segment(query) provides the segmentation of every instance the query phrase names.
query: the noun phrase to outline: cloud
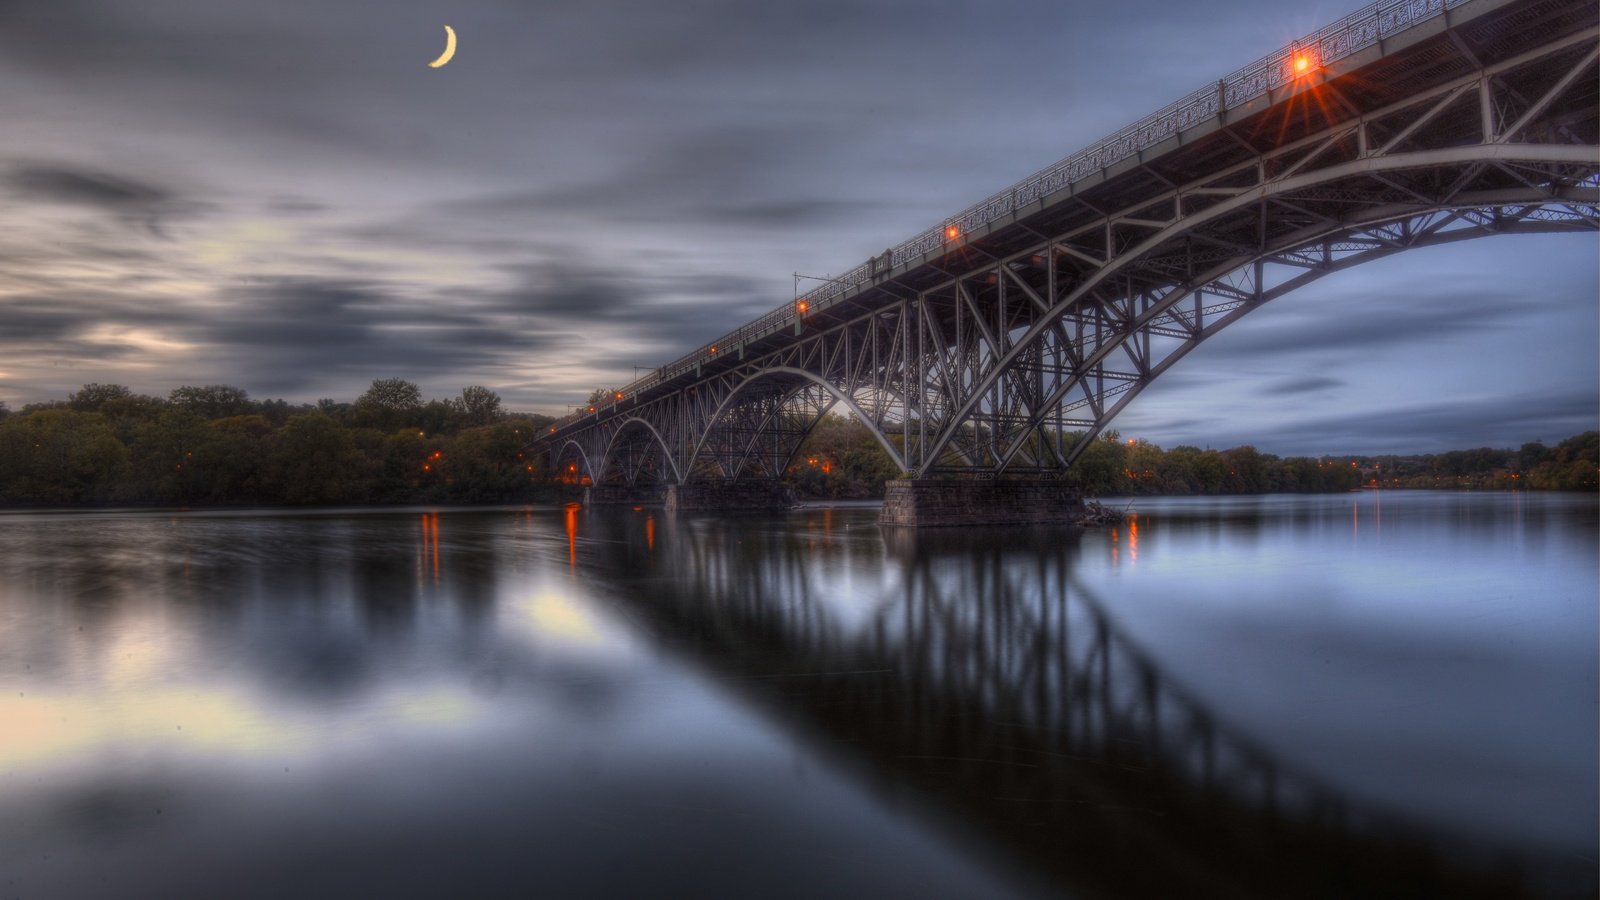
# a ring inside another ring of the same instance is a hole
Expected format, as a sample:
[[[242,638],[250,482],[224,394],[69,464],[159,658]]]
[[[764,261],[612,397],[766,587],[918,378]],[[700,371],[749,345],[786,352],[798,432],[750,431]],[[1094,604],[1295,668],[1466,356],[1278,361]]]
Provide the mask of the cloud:
[[[165,219],[193,214],[201,209],[200,203],[179,196],[168,188],[136,179],[97,170],[50,162],[24,162],[14,165],[2,182],[12,195],[20,200],[87,208],[106,213],[123,222],[141,227],[158,237],[168,237],[162,226]]]
[[[1393,408],[1279,419],[1271,425],[1251,423],[1249,430],[1218,434],[1217,446],[1251,443],[1283,454],[1317,454],[1326,452],[1399,453],[1433,452],[1478,446],[1513,447],[1534,439],[1553,441],[1596,428],[1600,420],[1600,392],[1592,387],[1543,392],[1515,391],[1474,397],[1450,398]]]
[[[1345,386],[1346,382],[1339,379],[1323,376],[1313,376],[1283,381],[1263,388],[1264,393],[1276,395],[1293,395],[1317,392]]]
[[[1236,329],[1215,340],[1211,355],[1221,358],[1237,358],[1323,354],[1369,354],[1388,345],[1438,343],[1463,334],[1488,332],[1532,313],[1548,310],[1548,303],[1527,299],[1509,303],[1506,294],[1446,278],[1426,284],[1413,284],[1410,279],[1388,283],[1378,282],[1366,290],[1344,288],[1315,293],[1315,304],[1297,305],[1293,311],[1256,313],[1249,329]]]

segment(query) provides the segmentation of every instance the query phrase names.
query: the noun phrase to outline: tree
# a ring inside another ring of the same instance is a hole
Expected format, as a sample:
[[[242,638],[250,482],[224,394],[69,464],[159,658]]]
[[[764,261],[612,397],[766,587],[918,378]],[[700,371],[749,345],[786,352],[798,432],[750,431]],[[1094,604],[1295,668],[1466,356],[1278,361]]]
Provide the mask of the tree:
[[[185,407],[167,409],[156,420],[141,424],[135,433],[131,446],[133,463],[135,499],[186,505],[205,500],[210,492],[203,447],[215,438],[209,420]]]
[[[422,407],[420,388],[414,383],[399,378],[375,379],[368,390],[359,397],[354,405],[352,420],[359,426],[373,427],[388,431],[413,424],[413,419]]]
[[[69,397],[68,404],[75,410],[86,412],[97,412],[108,403],[119,400],[125,400],[133,396],[132,391],[127,386],[114,384],[88,383]]]
[[[292,417],[273,437],[266,468],[270,481],[278,491],[282,501],[294,505],[335,503],[366,498],[371,480],[370,469],[357,448],[352,433],[318,411]]]
[[[184,409],[207,420],[244,415],[254,411],[246,390],[228,385],[207,385],[203,386],[182,386],[169,393],[168,403]]]
[[[104,503],[115,499],[124,479],[128,463],[128,451],[101,415],[60,408],[10,417],[0,424],[0,484],[0,504],[58,504]]]
[[[493,424],[502,417],[501,399],[497,393],[486,387],[478,385],[472,385],[463,389],[457,404],[465,427],[475,427]]]

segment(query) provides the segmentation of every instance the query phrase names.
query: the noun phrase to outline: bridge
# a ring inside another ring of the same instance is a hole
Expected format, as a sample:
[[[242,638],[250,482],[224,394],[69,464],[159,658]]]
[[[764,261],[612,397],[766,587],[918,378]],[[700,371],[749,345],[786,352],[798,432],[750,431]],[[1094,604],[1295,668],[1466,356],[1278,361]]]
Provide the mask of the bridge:
[[[644,629],[895,803],[966,825],[968,836],[1074,896],[1456,897],[1579,896],[1593,888],[1594,864],[1541,856],[1421,824],[1284,761],[1189,689],[1120,627],[1113,612],[1077,574],[1081,549],[1072,532],[1054,529],[852,531],[834,523],[834,509],[808,512],[802,527],[764,528],[710,516],[659,527],[650,513],[580,511],[568,509],[569,560],[574,572],[601,582],[632,624]]]
[[[891,483],[883,521],[912,524],[1045,518],[1066,508],[1059,477],[1127,404],[1201,342],[1271,301],[1332,273],[1409,250],[1500,234],[1591,231],[1600,227],[1600,99],[1597,89],[1597,0],[1380,0],[1163,108],[608,395],[551,426],[534,444],[556,471],[595,485],[594,499],[636,500],[655,489],[680,508],[781,503],[776,485],[823,414],[839,409],[864,422],[906,478]]]

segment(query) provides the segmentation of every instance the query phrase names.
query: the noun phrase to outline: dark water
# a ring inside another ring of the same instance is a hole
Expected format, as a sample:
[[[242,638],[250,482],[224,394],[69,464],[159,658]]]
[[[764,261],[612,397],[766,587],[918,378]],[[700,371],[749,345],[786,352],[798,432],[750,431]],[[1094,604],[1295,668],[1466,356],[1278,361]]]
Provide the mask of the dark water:
[[[782,517],[669,518],[650,510],[0,515],[0,897],[406,897],[1591,896],[1596,886],[1597,509],[1593,496],[1395,493],[1344,496],[1139,500],[1136,522],[1114,531],[880,532],[871,508],[807,510]]]

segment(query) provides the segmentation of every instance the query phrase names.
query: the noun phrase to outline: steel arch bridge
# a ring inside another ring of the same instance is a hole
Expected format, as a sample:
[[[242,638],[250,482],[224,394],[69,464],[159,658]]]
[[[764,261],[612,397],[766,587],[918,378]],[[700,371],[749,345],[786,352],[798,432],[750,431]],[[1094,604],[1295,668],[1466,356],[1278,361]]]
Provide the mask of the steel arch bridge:
[[[1600,230],[1600,31],[1596,0],[1382,0],[1197,92],[991,197],[797,299],[616,391],[599,403],[556,423],[534,443],[561,470],[628,485],[780,477],[824,413],[842,408],[867,425],[896,465],[914,477],[950,473],[986,476],[1060,474],[1141,391],[1206,339],[1270,301],[1327,275],[1408,250],[1501,234]]]

